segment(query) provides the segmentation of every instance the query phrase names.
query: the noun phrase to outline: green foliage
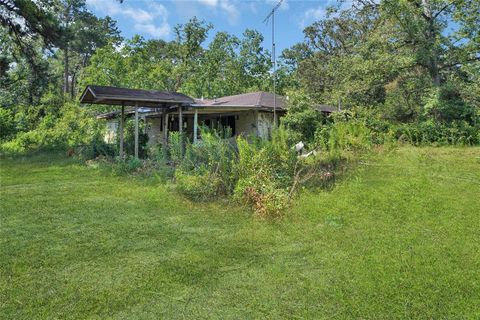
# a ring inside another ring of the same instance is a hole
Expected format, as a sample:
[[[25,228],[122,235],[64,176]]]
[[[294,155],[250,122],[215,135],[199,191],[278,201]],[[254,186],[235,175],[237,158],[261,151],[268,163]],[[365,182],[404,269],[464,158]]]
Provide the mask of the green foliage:
[[[211,98],[242,93],[250,91],[269,90],[271,83],[270,71],[271,65],[270,53],[262,46],[263,36],[258,31],[246,29],[241,38],[222,32],[218,32],[208,46],[204,46],[213,25],[199,20],[194,17],[186,23],[175,27],[175,38],[169,42],[161,40],[146,40],[138,36],[124,42],[120,49],[114,43],[98,48],[82,74],[81,85],[96,84],[182,92],[192,96]],[[284,75],[277,89],[278,92],[283,92],[288,84],[288,75]]]
[[[220,195],[224,194],[222,188],[222,182],[217,174],[206,172],[195,172],[185,173],[180,169],[175,171],[175,176],[176,188],[181,194],[194,201],[203,201],[216,199]]]
[[[233,189],[236,179],[235,173],[233,167],[236,156],[234,146],[227,140],[222,138],[222,132],[215,130],[210,130],[207,128],[201,128],[201,141],[195,144],[187,142],[184,157],[180,166],[181,170],[186,173],[192,173],[194,174],[207,172],[215,179],[219,180],[220,189],[222,194],[229,194]]]
[[[16,133],[16,129],[13,112],[9,109],[4,108],[0,108],[0,141],[8,140],[10,138]]]
[[[472,125],[472,111],[479,106],[480,96],[478,76],[479,65],[478,22],[478,1],[427,0],[423,1],[380,1],[375,4],[371,1],[353,1],[353,6],[335,6],[326,11],[326,16],[304,29],[306,40],[283,52],[282,56],[286,64],[291,67],[302,89],[317,102],[335,105],[339,102],[345,110],[360,106],[377,109],[384,118],[397,122],[414,122],[432,119],[439,122],[466,121]]]
[[[135,155],[135,122],[133,118],[128,118],[124,123],[124,151],[126,155]],[[148,141],[148,135],[145,130],[145,123],[139,120],[139,132],[138,136],[139,142],[138,140],[139,148],[139,158],[145,158],[148,154],[148,149],[147,145]],[[118,133],[117,138],[117,145],[119,145],[119,140],[120,136]]]
[[[464,101],[461,96],[459,90],[450,83],[449,83],[439,87],[433,88],[425,98],[424,115],[425,118],[432,118],[437,122],[448,123],[454,121],[465,121],[471,123],[475,122],[475,109]]]
[[[169,135],[168,152],[169,158],[173,165],[175,166],[179,165],[182,161],[183,160],[185,137],[184,139],[184,135],[179,132],[170,132]]]
[[[114,174],[121,175],[130,174],[135,172],[139,170],[143,165],[143,161],[132,156],[129,156],[125,159],[116,158],[113,166],[112,166]]]
[[[316,111],[314,103],[308,96],[300,92],[290,92],[288,95],[289,99],[287,105],[287,114],[281,119],[282,125],[283,125],[292,132],[294,139],[298,141],[303,141],[307,143],[313,141],[316,129],[325,121],[320,112]]]
[[[267,217],[279,216],[287,206],[289,198],[288,194],[293,182],[297,160],[297,155],[291,147],[289,132],[283,129],[278,129],[273,132],[271,141],[264,141],[255,137],[244,138],[238,137],[236,143],[236,147],[229,141],[223,138],[222,132],[201,128],[201,141],[195,145],[185,141],[185,151],[182,157],[181,150],[180,135],[176,134],[171,136],[169,151],[170,161],[176,166],[175,179],[177,190],[182,194],[192,200],[206,200],[221,196],[231,196],[238,201],[248,205],[260,216]]]
[[[58,116],[52,114],[48,114],[41,118],[36,128],[32,130],[24,132],[19,132],[12,140],[5,142],[1,145],[1,151],[5,153],[19,153],[32,152],[42,150],[64,150],[81,146],[89,145],[93,143],[97,143],[102,135],[104,129],[101,123],[97,122],[84,108],[80,108],[78,104],[74,103],[66,103],[60,110]]]
[[[289,141],[288,131],[282,129],[278,129],[273,132],[271,141],[263,141],[257,140],[252,143],[241,137],[237,138],[238,156],[238,162],[236,166],[238,181],[234,190],[234,198],[252,207],[256,214],[263,217],[275,217],[281,215],[288,204],[288,194],[289,190],[292,186],[297,162],[297,156]]]
[[[370,149],[372,145],[372,137],[371,130],[366,125],[364,120],[362,119],[353,118],[350,113],[336,114],[336,121],[334,121],[328,125],[319,129],[316,133],[316,142],[323,152],[328,153],[328,158],[335,162],[343,158],[345,158],[347,153],[359,151],[364,151]]]
[[[465,121],[453,121],[445,124],[433,120],[423,121],[424,122],[405,124],[400,124],[392,126],[393,135],[397,140],[410,143],[414,145],[426,145],[430,144],[447,145],[474,145],[480,143],[480,127],[478,124],[474,126]]]

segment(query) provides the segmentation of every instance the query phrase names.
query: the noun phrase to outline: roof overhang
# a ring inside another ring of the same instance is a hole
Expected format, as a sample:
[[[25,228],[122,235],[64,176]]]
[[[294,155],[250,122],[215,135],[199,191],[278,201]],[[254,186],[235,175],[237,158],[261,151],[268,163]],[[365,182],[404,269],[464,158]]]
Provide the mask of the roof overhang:
[[[113,87],[95,86],[88,85],[85,89],[80,98],[80,102],[84,104],[122,105],[127,106],[134,106],[139,105],[143,107],[169,108],[174,105],[189,105],[194,102],[193,99],[185,95],[173,92],[158,91],[134,89]]]

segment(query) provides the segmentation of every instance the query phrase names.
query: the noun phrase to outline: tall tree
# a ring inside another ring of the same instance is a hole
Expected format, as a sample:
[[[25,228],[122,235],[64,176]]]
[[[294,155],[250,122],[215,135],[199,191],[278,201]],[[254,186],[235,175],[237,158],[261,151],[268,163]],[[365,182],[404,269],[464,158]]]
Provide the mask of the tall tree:
[[[298,65],[297,76],[299,80],[311,95],[324,102],[337,103],[341,100],[348,105],[362,105],[396,109],[403,108],[402,115],[412,118],[418,116],[425,99],[433,88],[442,89],[454,76],[458,78],[466,66],[476,63],[480,57],[477,27],[479,7],[478,1],[450,0],[383,0],[379,2],[371,0],[355,0],[350,8],[344,10],[337,7],[329,9],[326,18],[316,22],[304,30],[306,42],[284,52],[284,58],[292,65]]]

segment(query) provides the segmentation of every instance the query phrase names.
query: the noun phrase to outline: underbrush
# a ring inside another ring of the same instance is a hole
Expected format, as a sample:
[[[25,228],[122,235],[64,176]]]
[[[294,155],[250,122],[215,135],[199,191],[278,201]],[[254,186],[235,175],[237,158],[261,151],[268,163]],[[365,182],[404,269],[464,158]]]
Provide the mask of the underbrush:
[[[223,138],[231,133],[201,128],[201,140],[194,144],[177,132],[171,132],[169,139],[169,146],[167,150],[161,148],[151,149],[147,155],[146,148],[142,147],[145,159],[137,159],[130,155],[123,159],[114,156],[118,151],[115,146],[104,144],[99,133],[86,144],[66,149],[67,155],[83,160],[92,159],[87,161],[88,165],[98,168],[110,174],[121,176],[125,175],[141,177],[159,177],[161,181],[171,181],[176,190],[185,197],[193,201],[210,201],[222,197],[251,208],[255,215],[266,218],[281,217],[301,189],[331,189],[340,178],[376,146],[380,146],[384,149],[395,148],[398,143],[421,144],[469,144],[478,143],[480,133],[472,125],[465,123],[450,123],[448,128],[433,122],[410,125],[406,124],[396,125],[364,112],[347,111],[337,113],[326,120],[316,119],[315,130],[301,128],[299,121],[286,121],[286,125],[274,130],[270,140],[263,140],[253,136],[240,136],[234,141]],[[127,148],[126,153],[131,155],[132,149]],[[303,114],[302,118],[313,115]]]
[[[223,197],[251,208],[256,216],[264,218],[277,218],[282,216],[300,190],[304,188],[317,188],[330,189],[339,177],[343,175],[349,163],[357,160],[359,155],[369,151],[373,144],[370,136],[371,132],[362,121],[340,122],[326,126],[316,132],[314,141],[306,145],[295,140],[295,133],[282,127],[273,131],[271,140],[264,140],[254,136],[244,137],[240,136],[233,142],[222,138],[228,133],[202,129],[200,142],[193,144],[175,131],[170,136],[168,150],[159,149],[153,150],[148,159],[136,159],[130,156],[123,160],[117,157],[101,156],[86,162],[113,175],[158,176],[164,181],[172,181],[175,188],[180,194],[193,201],[209,201]]]
[[[223,135],[213,131],[202,130],[202,142],[195,144],[177,137],[170,141],[169,155],[175,168],[175,184],[178,191],[189,199],[197,201],[205,201],[225,196],[236,202],[250,207],[257,216],[266,218],[281,217],[299,190],[305,187],[331,188],[338,175],[344,172],[346,163],[357,160],[358,155],[371,149],[370,132],[362,122],[333,124],[317,132],[315,139],[309,147],[297,148],[293,132],[281,127],[273,131],[271,140],[263,140],[253,136],[246,137],[238,136],[234,144],[220,137]]]

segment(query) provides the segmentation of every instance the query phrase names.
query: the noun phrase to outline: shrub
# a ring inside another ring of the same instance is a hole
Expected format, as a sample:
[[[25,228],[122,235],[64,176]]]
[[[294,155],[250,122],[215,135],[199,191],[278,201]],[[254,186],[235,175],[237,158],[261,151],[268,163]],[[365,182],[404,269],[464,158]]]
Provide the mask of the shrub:
[[[174,166],[178,166],[182,161],[183,160],[184,148],[184,135],[179,132],[171,132],[169,135],[168,153],[171,161]]]
[[[452,144],[471,145],[480,143],[480,126],[471,125],[465,121],[453,121],[449,123],[440,123],[433,120],[429,120],[418,123],[400,124],[393,126],[394,137],[398,140],[405,141],[415,145],[430,144],[450,145]]]
[[[16,129],[13,112],[9,109],[3,108],[0,107],[0,141],[7,140],[12,137],[16,133]]]
[[[243,198],[246,203],[252,207],[256,215],[263,218],[273,218],[282,216],[283,213],[287,206],[288,206],[289,200],[287,191],[283,189],[278,189],[272,186],[268,189],[264,184],[262,191],[254,187],[248,187],[244,189]]]
[[[297,160],[296,152],[291,147],[288,142],[289,140],[288,131],[281,128],[273,132],[271,141],[254,140],[251,142],[241,137],[237,138],[238,156],[238,161],[235,168],[238,177],[238,181],[234,190],[234,199],[251,207],[257,215],[264,217],[278,217],[288,204],[289,196],[289,190],[292,186]]]
[[[138,171],[143,165],[143,161],[132,156],[128,156],[125,160],[118,158],[116,158],[114,163],[113,164],[113,172],[116,174],[121,175],[133,173]]]
[[[2,152],[11,153],[22,153],[49,150],[64,150],[81,146],[89,145],[96,142],[103,133],[103,126],[99,123],[84,109],[79,107],[77,103],[70,102],[64,104],[58,116],[52,113],[44,116],[38,121],[38,125],[33,130],[22,132],[18,132],[15,138],[6,143],[2,144]]]
[[[221,182],[219,178],[215,175],[207,172],[198,173],[194,174],[190,173],[186,173],[181,170],[175,170],[175,176],[176,188],[181,194],[190,199],[196,201],[204,201],[216,198],[221,192]]]
[[[350,119],[346,121],[336,121],[324,127],[317,131],[316,138],[317,145],[325,152],[327,153],[331,161],[337,161],[344,157],[346,152],[363,151],[370,149],[372,145],[372,137],[371,132],[362,119]]]
[[[203,128],[201,130],[201,140],[196,144],[192,144],[186,141],[185,154],[179,166],[183,172],[195,174],[207,172],[219,179],[220,186],[223,194],[229,194],[233,189],[236,179],[234,170],[233,170],[236,159],[236,155],[234,147],[228,140],[223,139],[220,132]]]
[[[292,138],[297,141],[311,142],[314,138],[316,129],[323,124],[325,120],[320,112],[318,112],[313,108],[314,104],[306,95],[299,93],[290,93],[287,108],[287,114],[282,119],[282,123],[291,133]]]
[[[473,123],[475,115],[475,111],[474,107],[464,102],[458,89],[447,82],[443,86],[431,89],[426,97],[425,102],[423,115],[425,119],[432,119],[438,122],[450,123],[454,121],[466,121],[471,124]]]

